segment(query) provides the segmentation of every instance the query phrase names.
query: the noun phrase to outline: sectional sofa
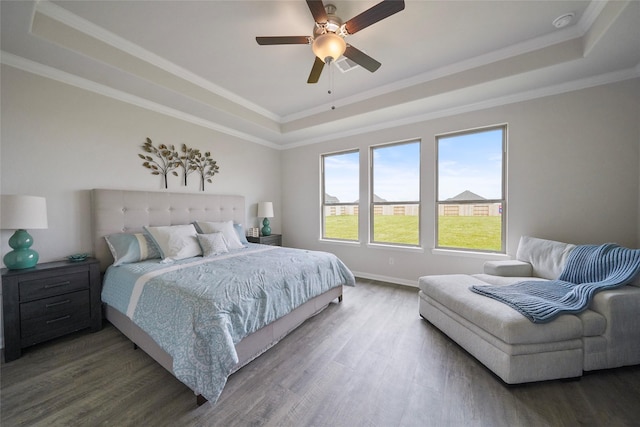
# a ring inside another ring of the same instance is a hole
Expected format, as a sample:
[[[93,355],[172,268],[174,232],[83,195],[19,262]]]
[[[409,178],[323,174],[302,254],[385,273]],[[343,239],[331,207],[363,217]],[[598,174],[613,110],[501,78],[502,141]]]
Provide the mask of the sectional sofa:
[[[471,285],[506,285],[532,279],[545,280],[558,278],[570,254],[577,247],[571,244],[523,236],[520,241],[515,260],[485,262],[484,273],[471,275],[459,274],[423,276],[419,280],[419,312],[422,317],[442,331],[508,384],[577,377],[588,371],[640,364],[640,274],[627,285],[597,293],[586,310],[578,314],[563,314],[548,323],[534,323],[518,311],[503,303],[470,290]]]

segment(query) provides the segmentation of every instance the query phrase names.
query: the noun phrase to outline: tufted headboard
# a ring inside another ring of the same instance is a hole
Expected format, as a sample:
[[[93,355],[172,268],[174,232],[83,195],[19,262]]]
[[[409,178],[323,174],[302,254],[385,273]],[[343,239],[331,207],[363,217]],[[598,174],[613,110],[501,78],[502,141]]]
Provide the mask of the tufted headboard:
[[[125,232],[139,232],[143,230],[143,226],[159,226],[188,224],[194,221],[226,221],[231,220],[239,224],[246,224],[244,196],[157,192],[99,189],[95,189],[91,191],[92,232],[94,255],[99,261],[103,271],[114,261],[103,236],[114,233]]]

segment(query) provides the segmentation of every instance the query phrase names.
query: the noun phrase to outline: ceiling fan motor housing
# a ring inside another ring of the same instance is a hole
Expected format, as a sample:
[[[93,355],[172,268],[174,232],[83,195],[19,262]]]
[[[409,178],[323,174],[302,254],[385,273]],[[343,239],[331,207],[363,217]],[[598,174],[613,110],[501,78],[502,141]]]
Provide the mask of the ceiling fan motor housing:
[[[327,14],[327,19],[325,23],[316,23],[313,31],[314,37],[312,44],[312,49],[315,55],[327,64],[340,58],[346,50],[346,43],[343,37],[346,35],[342,21],[335,13],[337,8],[332,4],[327,4],[325,7]]]
[[[327,11],[327,19],[325,23],[320,22],[316,24],[313,31],[314,37],[327,33],[334,33],[339,35],[343,37],[347,34],[343,26],[343,21],[335,14],[336,8],[333,4],[329,4],[325,7]]]

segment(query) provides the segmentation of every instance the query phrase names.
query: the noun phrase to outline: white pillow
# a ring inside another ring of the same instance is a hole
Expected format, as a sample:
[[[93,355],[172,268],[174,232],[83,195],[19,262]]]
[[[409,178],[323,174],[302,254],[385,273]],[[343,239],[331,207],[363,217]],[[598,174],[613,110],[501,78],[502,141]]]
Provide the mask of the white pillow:
[[[197,239],[197,231],[192,223],[187,225],[164,226],[156,227],[144,227],[145,231],[149,233],[160,250],[164,262],[168,262],[202,255],[202,251]]]
[[[235,231],[233,222],[232,220],[224,222],[213,222],[197,221],[196,224],[202,234],[208,234],[218,232],[222,232],[226,240],[227,245],[228,249],[239,249],[244,247],[240,241]]]
[[[517,260],[528,262],[532,265],[532,272],[533,276],[549,279],[557,279],[562,272],[567,259],[569,255],[576,247],[575,245],[549,240],[542,239],[526,236],[522,236],[519,243],[516,256]]]
[[[201,247],[203,251],[203,257],[210,257],[229,252],[224,235],[220,231],[215,233],[207,234],[198,234],[197,237]]]

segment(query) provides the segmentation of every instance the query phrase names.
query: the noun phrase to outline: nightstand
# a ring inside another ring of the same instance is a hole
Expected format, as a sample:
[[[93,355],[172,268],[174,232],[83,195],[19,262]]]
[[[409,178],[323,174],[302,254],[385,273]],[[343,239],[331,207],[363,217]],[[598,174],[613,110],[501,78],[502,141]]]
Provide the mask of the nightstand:
[[[4,348],[5,363],[20,357],[23,348],[86,328],[96,331],[100,330],[102,326],[100,269],[98,260],[91,258],[78,262],[62,261],[39,264],[32,268],[21,270],[1,269],[4,330]]]
[[[247,235],[247,241],[253,243],[257,243],[267,245],[278,246],[282,246],[282,234],[272,234],[268,236],[251,237]]]

